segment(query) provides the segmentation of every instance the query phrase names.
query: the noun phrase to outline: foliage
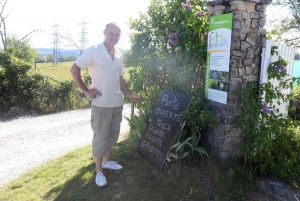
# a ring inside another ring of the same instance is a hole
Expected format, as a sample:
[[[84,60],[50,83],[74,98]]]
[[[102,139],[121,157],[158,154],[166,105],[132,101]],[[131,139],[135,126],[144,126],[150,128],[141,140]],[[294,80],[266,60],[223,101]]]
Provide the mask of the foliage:
[[[28,72],[31,68],[31,64],[15,56],[7,51],[0,51],[0,95],[0,110],[7,111],[10,107],[15,106],[27,109],[34,109],[46,113],[55,112],[70,109],[80,108],[89,106],[88,100],[87,102],[84,96],[77,88],[73,81],[58,81],[53,78],[44,75],[39,72],[33,74]],[[85,76],[86,83],[90,83],[87,73]],[[12,52],[19,52],[17,50]]]
[[[295,99],[299,101],[300,101],[300,85],[298,84],[297,86],[293,88],[291,96],[291,99]]]
[[[131,53],[132,60],[134,63],[134,69],[131,73],[131,79],[129,83],[135,91],[155,103],[155,102],[162,88],[188,93],[195,91],[202,93],[204,85],[206,51],[207,31],[208,23],[206,14],[200,17],[195,16],[197,13],[202,11],[204,2],[191,2],[194,10],[191,12],[181,7],[181,1],[176,0],[171,2],[160,0],[153,0],[148,9],[148,14],[144,13],[140,14],[140,19],[135,20],[130,19],[130,28],[134,31],[131,37],[132,46]],[[172,45],[169,40],[169,35],[176,32],[178,33],[178,42]]]
[[[275,5],[281,7],[282,10],[278,11],[281,12],[286,12],[283,18],[279,19],[274,19],[271,23],[272,29],[269,36],[275,37],[280,41],[282,41],[289,46],[298,47],[300,47],[300,15],[300,0],[278,0],[274,2]]]
[[[131,50],[127,55],[127,60],[134,68],[130,72],[130,79],[129,84],[133,90],[144,98],[137,106],[142,112],[147,104],[146,100],[150,100],[152,109],[162,89],[167,89],[193,95],[192,103],[184,115],[186,122],[183,132],[178,142],[185,142],[187,139],[192,140],[193,132],[197,133],[212,122],[212,114],[208,109],[204,103],[204,85],[206,61],[207,35],[208,25],[207,12],[204,7],[205,1],[187,1],[184,3],[178,0],[171,1],[159,0],[152,0],[147,13],[141,13],[139,19],[130,19],[129,25],[133,32],[130,37],[132,44]],[[133,117],[134,122],[138,117]]]
[[[10,53],[19,59],[21,59],[31,64],[33,64],[35,61],[36,56],[37,58],[37,51],[30,46],[30,41],[29,39],[25,39],[21,40],[15,35],[13,35],[7,38],[7,52]]]
[[[283,90],[291,88],[293,84],[292,80],[286,78],[287,75],[285,67],[287,63],[279,56],[278,61],[271,63],[268,69],[268,82],[259,86],[255,83],[247,82],[243,90],[236,90],[235,93],[238,97],[241,97],[241,101],[244,107],[239,116],[237,123],[238,127],[240,127],[245,135],[244,142],[240,144],[240,149],[242,152],[243,158],[246,165],[262,174],[275,176],[276,177],[288,181],[293,181],[294,179],[299,178],[300,172],[300,132],[296,130],[299,122],[291,119],[291,118],[280,113],[279,112],[276,104],[280,105],[284,102],[289,101],[291,95],[282,93]],[[279,81],[279,86],[275,86],[270,82],[275,79]],[[274,48],[274,53],[277,53]]]
[[[149,100],[148,103],[144,108],[139,110],[138,114],[139,114],[138,116],[136,115],[131,116],[130,118],[126,117],[125,117],[128,122],[129,125],[132,130],[137,134],[139,138],[141,137],[143,133],[150,118],[150,116],[152,112],[151,104]]]

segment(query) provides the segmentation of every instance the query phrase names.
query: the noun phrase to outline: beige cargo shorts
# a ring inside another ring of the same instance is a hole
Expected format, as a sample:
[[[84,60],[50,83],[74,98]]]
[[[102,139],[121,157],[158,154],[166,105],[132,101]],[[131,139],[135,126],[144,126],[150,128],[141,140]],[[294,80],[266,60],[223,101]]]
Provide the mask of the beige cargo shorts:
[[[119,137],[120,129],[120,124],[122,120],[122,114],[123,106],[112,108],[108,108],[100,107],[93,105],[92,104],[91,111],[91,127],[93,131],[94,137],[93,135],[92,146],[92,153],[94,157],[101,157],[105,156],[106,152],[109,147],[113,147],[117,142]]]

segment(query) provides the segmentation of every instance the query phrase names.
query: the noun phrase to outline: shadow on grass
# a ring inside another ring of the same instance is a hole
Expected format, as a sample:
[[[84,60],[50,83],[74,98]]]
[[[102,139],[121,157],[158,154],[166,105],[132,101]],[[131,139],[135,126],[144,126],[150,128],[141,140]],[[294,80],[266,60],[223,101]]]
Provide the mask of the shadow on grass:
[[[95,166],[93,161],[80,169],[74,177],[66,181],[63,185],[53,188],[44,195],[44,199],[48,200],[63,201],[75,200],[86,201],[92,200],[111,201],[117,200],[120,201],[148,201],[152,200],[159,201],[190,201],[195,200],[199,201],[218,200],[245,200],[247,190],[239,183],[235,183],[218,169],[213,167],[203,160],[196,160],[196,162],[184,161],[175,161],[168,165],[163,167],[162,171],[158,172],[150,163],[139,155],[133,145],[135,142],[131,140],[126,140],[118,144],[113,150],[111,158],[123,165],[123,169],[119,171],[108,170],[104,170],[104,174],[107,178],[108,184],[103,187],[97,187],[95,183]]]

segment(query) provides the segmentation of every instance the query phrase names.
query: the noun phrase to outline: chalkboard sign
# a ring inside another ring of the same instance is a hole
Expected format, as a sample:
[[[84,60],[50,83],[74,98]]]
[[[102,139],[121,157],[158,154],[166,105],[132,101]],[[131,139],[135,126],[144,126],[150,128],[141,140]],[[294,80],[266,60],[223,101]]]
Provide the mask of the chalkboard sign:
[[[161,169],[163,165],[167,155],[173,143],[174,139],[183,120],[182,112],[187,109],[193,96],[181,93],[163,89],[154,109],[141,138],[138,145],[138,153],[150,161],[153,165],[159,169]]]

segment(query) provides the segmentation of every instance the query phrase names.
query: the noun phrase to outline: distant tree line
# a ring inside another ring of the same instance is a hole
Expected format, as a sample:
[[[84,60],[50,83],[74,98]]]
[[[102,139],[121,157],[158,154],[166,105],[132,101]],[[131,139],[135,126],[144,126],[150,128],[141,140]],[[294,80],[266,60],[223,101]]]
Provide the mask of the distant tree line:
[[[295,58],[293,59],[297,60],[300,60],[300,53],[298,52],[295,53]]]
[[[52,62],[54,58],[53,54],[38,54],[36,58],[36,63],[43,63]],[[63,62],[71,61],[75,61],[77,58],[77,56],[67,55],[62,55],[60,59],[59,60]]]

